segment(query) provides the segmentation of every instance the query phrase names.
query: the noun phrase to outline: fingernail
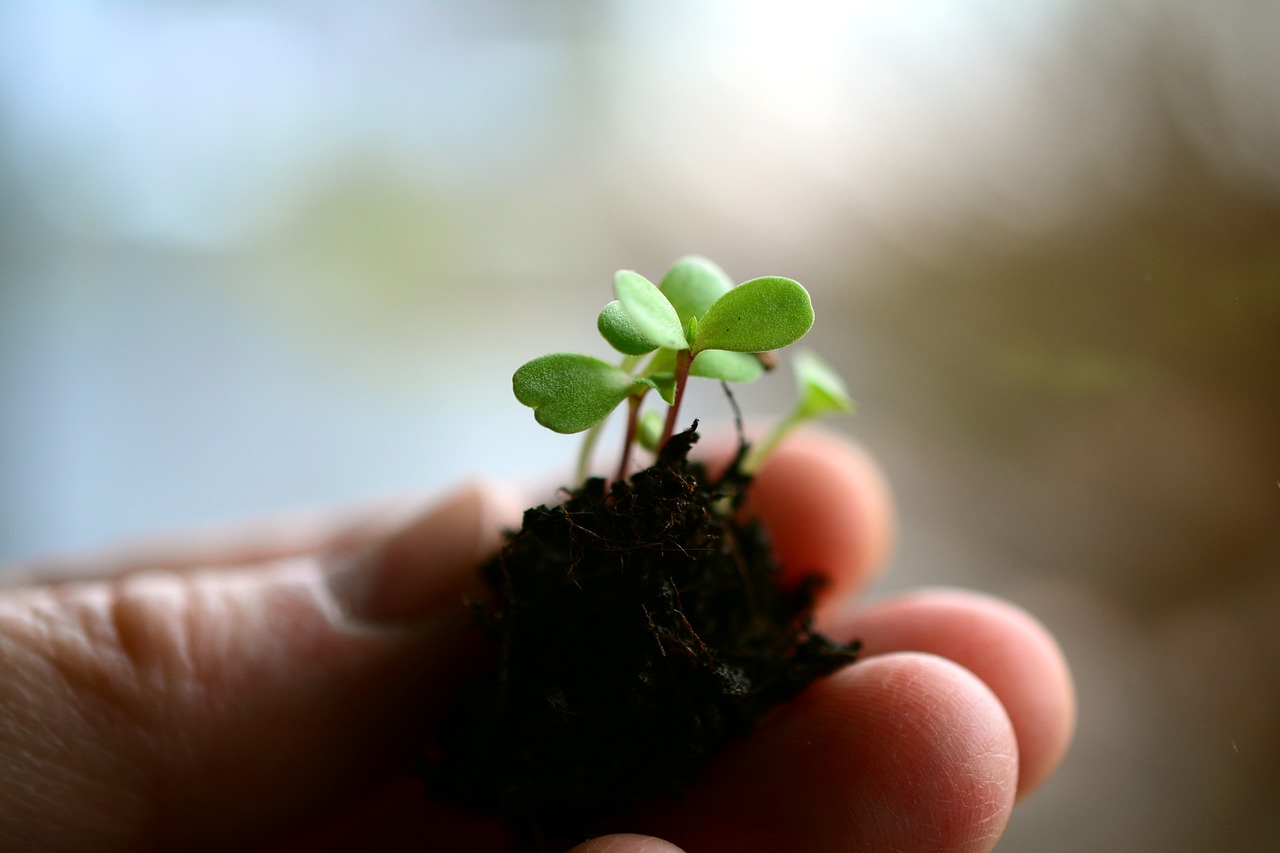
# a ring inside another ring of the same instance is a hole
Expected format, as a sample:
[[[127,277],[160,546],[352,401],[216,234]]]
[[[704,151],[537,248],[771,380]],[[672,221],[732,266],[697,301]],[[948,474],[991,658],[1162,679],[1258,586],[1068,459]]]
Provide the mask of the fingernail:
[[[471,482],[454,491],[396,533],[365,551],[333,562],[328,569],[329,586],[339,606],[350,619],[366,623],[400,624],[422,620],[447,608],[461,607],[469,596],[478,591],[478,566],[498,552],[503,530],[519,517],[519,504],[513,493],[489,483]]]

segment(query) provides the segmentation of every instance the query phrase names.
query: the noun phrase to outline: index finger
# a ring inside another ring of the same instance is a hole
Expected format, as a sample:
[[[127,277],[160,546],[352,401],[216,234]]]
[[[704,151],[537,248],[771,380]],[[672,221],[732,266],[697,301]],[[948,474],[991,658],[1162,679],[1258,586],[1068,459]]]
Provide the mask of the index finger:
[[[832,601],[862,589],[877,577],[893,541],[894,513],[887,482],[879,467],[866,452],[845,438],[821,431],[803,431],[789,438],[776,449],[759,472],[752,486],[749,503],[771,535],[785,578],[794,579],[816,573],[828,580],[820,596]]]

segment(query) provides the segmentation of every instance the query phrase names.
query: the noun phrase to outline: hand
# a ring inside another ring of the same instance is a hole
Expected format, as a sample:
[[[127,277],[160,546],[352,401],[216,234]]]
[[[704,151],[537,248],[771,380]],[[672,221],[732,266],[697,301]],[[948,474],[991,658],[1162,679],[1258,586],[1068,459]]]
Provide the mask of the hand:
[[[497,546],[499,530],[517,523],[521,502],[490,485],[462,487],[406,524],[403,508],[330,519],[284,522],[211,539],[188,539],[67,563],[27,567],[30,574],[83,578],[0,589],[0,848],[43,850],[239,849],[318,850],[514,849],[496,821],[467,817],[423,797],[416,782],[398,772],[406,752],[443,712],[471,657],[469,613],[457,604],[473,585],[476,564]],[[1069,742],[1075,710],[1070,678],[1059,650],[1040,625],[1008,604],[960,591],[919,592],[855,611],[848,604],[872,578],[890,540],[891,511],[879,473],[863,455],[838,439],[810,433],[783,445],[759,476],[753,499],[789,571],[820,570],[830,577],[818,626],[831,636],[864,640],[864,660],[815,685],[713,761],[684,801],[657,809],[642,829],[652,836],[614,836],[582,844],[574,853],[662,851],[988,850],[995,845],[1015,801],[1050,774]]]

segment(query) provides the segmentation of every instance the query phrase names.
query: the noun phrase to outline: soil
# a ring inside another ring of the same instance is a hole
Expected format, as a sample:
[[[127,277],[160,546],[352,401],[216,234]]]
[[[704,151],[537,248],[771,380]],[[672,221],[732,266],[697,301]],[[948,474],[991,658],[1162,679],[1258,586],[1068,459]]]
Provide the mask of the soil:
[[[476,808],[502,811],[522,838],[542,849],[564,848],[590,836],[626,828],[629,811],[658,797],[678,797],[706,759],[730,740],[746,736],[764,713],[855,658],[858,644],[838,645],[810,630],[815,578],[785,588],[762,528],[737,512],[749,483],[735,469],[714,483],[686,456],[698,436],[694,428],[673,438],[653,466],[609,487],[600,479],[589,480],[558,505],[527,509],[521,530],[509,534],[501,555],[482,570],[493,601],[476,606],[480,624],[497,646],[496,666],[485,682],[473,686],[442,731],[427,774],[435,792]]]

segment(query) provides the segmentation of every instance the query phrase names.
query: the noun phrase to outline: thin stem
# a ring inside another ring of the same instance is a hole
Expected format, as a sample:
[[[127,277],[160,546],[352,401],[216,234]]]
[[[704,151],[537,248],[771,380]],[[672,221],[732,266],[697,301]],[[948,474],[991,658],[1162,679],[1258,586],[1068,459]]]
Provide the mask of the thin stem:
[[[787,435],[807,419],[798,407],[781,421],[761,440],[751,445],[747,453],[739,465],[739,471],[743,474],[749,476],[756,474],[766,458]]]
[[[576,474],[576,481],[579,485],[584,484],[589,475],[592,455],[599,436],[603,429],[605,421],[603,420],[590,428],[585,435],[579,453]]]
[[[586,482],[590,472],[591,458],[599,437],[605,426],[606,421],[602,420],[590,428],[585,435],[579,453],[576,472],[576,482],[580,485]],[[619,366],[632,375],[643,357],[626,355],[622,359]]]
[[[675,385],[673,401],[669,409],[662,436],[658,448],[664,447],[674,433],[679,411],[693,358],[691,351],[686,349],[678,352],[674,376]]]
[[[633,446],[635,442],[638,425],[640,406],[643,396],[642,394],[632,394],[628,399],[628,413],[625,440],[616,479],[621,482],[627,478]]]

